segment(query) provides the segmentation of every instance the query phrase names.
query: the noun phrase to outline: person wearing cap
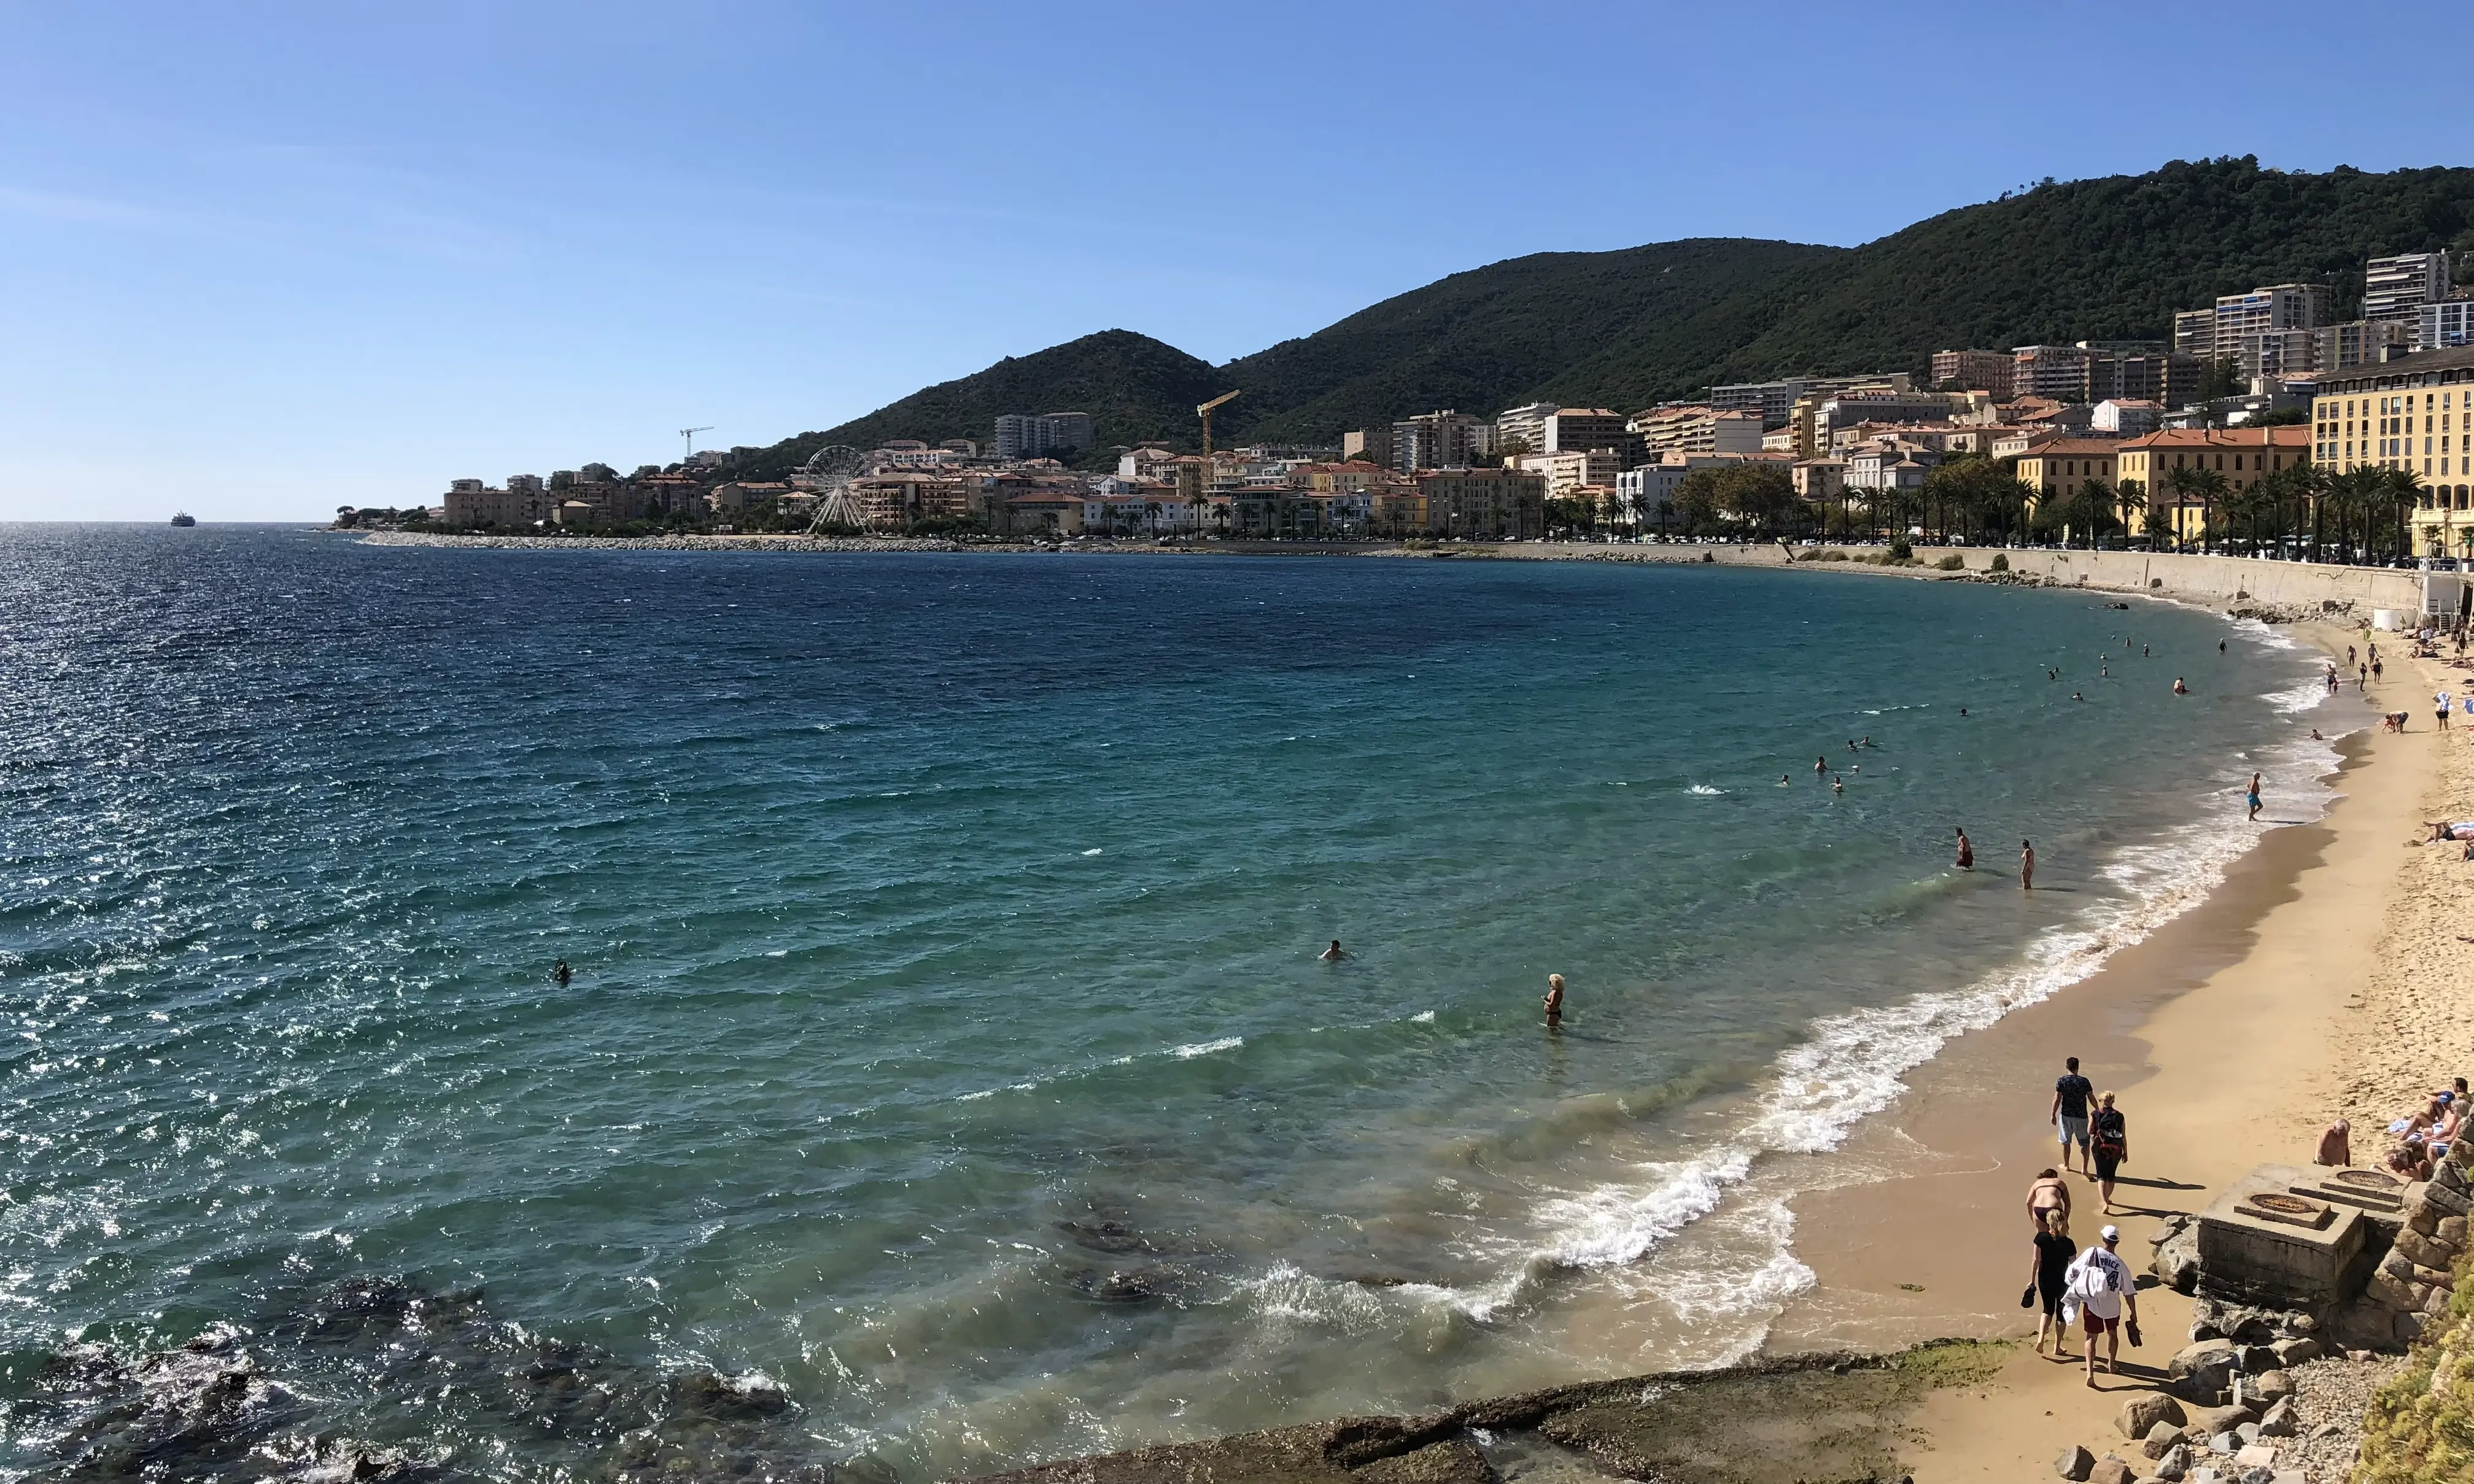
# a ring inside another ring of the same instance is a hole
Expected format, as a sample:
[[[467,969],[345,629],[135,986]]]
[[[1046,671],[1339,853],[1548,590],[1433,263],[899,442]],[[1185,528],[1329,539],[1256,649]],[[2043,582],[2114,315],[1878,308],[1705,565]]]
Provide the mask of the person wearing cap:
[[[2120,1331],[2126,1320],[2133,1347],[2140,1344],[2136,1307],[2136,1282],[2127,1265],[2118,1255],[2119,1228],[2108,1223],[2099,1230],[2100,1244],[2090,1247],[2073,1262],[2067,1274],[2070,1298],[2081,1308],[2087,1387],[2097,1388],[2096,1354],[2098,1335],[2107,1337],[2107,1374],[2119,1374]]]

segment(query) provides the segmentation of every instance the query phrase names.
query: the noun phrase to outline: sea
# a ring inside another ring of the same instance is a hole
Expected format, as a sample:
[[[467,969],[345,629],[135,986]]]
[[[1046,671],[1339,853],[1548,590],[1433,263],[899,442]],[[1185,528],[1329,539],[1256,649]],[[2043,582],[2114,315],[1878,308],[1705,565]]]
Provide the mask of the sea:
[[[661,1471],[914,1482],[1170,1440],[1744,1357],[1809,1281],[1786,1197],[1841,1171],[1830,1152],[1953,1041],[2068,986],[2202,897],[2266,826],[2316,816],[2331,769],[2313,658],[2268,628],[2142,597],[1706,565],[1160,555],[813,555],[388,547],[308,528],[0,526],[0,1469],[16,1477],[288,1476],[350,1441],[452,1477],[548,1480]],[[225,1404],[177,1391],[201,1367],[241,1374]],[[2268,774],[2268,818],[2245,823],[2243,783]],[[1549,972],[1569,985],[1560,1028],[1540,1012]]]

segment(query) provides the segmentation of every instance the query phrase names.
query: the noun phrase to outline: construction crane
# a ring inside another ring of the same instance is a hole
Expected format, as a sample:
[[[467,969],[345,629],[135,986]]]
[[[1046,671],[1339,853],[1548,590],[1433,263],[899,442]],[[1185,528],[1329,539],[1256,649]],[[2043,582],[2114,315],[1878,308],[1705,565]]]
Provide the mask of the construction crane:
[[[1211,438],[1211,415],[1213,410],[1232,400],[1241,395],[1241,390],[1231,391],[1199,405],[1196,410],[1201,420],[1201,454],[1206,459],[1212,454]]]
[[[692,459],[692,438],[697,433],[713,430],[711,425],[684,428],[679,431],[685,443],[685,451],[684,458]]]

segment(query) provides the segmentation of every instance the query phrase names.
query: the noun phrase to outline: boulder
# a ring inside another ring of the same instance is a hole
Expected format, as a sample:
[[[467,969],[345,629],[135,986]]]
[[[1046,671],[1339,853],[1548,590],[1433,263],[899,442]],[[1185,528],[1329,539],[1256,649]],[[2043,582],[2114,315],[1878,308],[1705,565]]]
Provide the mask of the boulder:
[[[2287,1328],[2295,1336],[2315,1334],[2319,1327],[2318,1320],[2308,1312],[2297,1312],[2289,1317]]]
[[[2187,1448],[2177,1445],[2158,1459],[2153,1477],[2168,1484],[2178,1484],[2190,1472],[2190,1454]]]
[[[2410,1226],[2398,1233],[2392,1251],[2394,1255],[2402,1256],[2418,1268],[2441,1269],[2447,1266],[2447,1256],[2437,1250],[2430,1235]],[[2432,1229],[2436,1231],[2439,1216],[2432,1214],[2426,1209],[2417,1216],[2429,1218]]]
[[[2290,1437],[2297,1430],[2297,1418],[2293,1400],[2289,1397],[2280,1399],[2270,1407],[2258,1425],[2258,1436],[2272,1438]]]
[[[2435,1233],[2438,1239],[2462,1250],[2467,1238],[2468,1233],[2467,1218],[2461,1216],[2445,1216],[2440,1219]]]
[[[2417,1205],[2405,1218],[2406,1227],[2410,1232],[2426,1236],[2436,1234],[2442,1221],[2453,1219],[2438,1209],[2427,1205]]]
[[[2292,1395],[2293,1385],[2288,1374],[2279,1368],[2261,1373],[2247,1381],[2244,1388],[2245,1398],[2264,1409]]]
[[[2212,1453],[2222,1456],[2229,1457],[2238,1452],[2242,1445],[2238,1434],[2232,1431],[2225,1431],[2215,1434],[2209,1441],[2209,1447]]]
[[[2260,1434],[2260,1424],[2256,1423],[2244,1423],[2235,1428],[2234,1432],[2244,1445],[2247,1446],[2257,1442]]]
[[[2180,1350],[2168,1361],[2167,1374],[2170,1378],[2178,1379],[2203,1370],[2229,1368],[2238,1362],[2239,1349],[2232,1341],[2220,1338],[2198,1341]]]
[[[2278,1369],[2297,1365],[2317,1357],[2323,1352],[2319,1344],[2315,1338],[2304,1336],[2278,1342],[2269,1347],[2276,1356]]]
[[[2411,1286],[2383,1270],[2375,1273],[2366,1283],[2364,1296],[2371,1303],[2390,1310],[2412,1310],[2416,1306]]]
[[[2409,1347],[2420,1339],[2426,1327],[2425,1317],[2419,1313],[2408,1312],[2395,1315],[2392,1333],[2397,1344]]]
[[[2241,1368],[2244,1373],[2254,1376],[2266,1371],[2277,1368],[2278,1361],[2272,1347],[2266,1344],[2255,1344],[2243,1347]]]
[[[2428,1317],[2438,1317],[2447,1313],[2453,1299],[2453,1291],[2445,1286],[2434,1285],[2426,1294],[2418,1311]]]
[[[2436,1171],[2430,1185],[2462,1193],[2469,1188],[2467,1176],[2463,1167],[2453,1161],[2443,1161]]]
[[[2088,1484],[2132,1484],[2137,1475],[2126,1461],[2115,1455],[2107,1454],[2096,1462],[2088,1475]]]
[[[2426,1185],[2421,1198],[2426,1205],[2437,1208],[2445,1215],[2465,1216],[2474,1206],[2465,1192],[2436,1185]]]
[[[2229,1434],[2243,1423],[2256,1421],[2259,1413],[2250,1406],[2245,1405],[2194,1406],[2187,1409],[2190,1425],[2203,1429],[2212,1438],[2219,1434]]]
[[[2142,1445],[2143,1451],[2150,1460],[2159,1459],[2182,1442],[2182,1429],[2174,1424],[2161,1421],[2154,1424],[2145,1436]]]
[[[2117,1416],[2117,1428],[2125,1438],[2140,1439],[2148,1437],[2154,1428],[2164,1424],[2176,1429],[2188,1420],[2180,1402],[2169,1395],[2150,1393],[2131,1396],[2122,1403]]]
[[[2055,1464],[2055,1471],[2060,1477],[2083,1484],[2090,1476],[2096,1463],[2094,1455],[2084,1447],[2074,1446],[2060,1455]]]

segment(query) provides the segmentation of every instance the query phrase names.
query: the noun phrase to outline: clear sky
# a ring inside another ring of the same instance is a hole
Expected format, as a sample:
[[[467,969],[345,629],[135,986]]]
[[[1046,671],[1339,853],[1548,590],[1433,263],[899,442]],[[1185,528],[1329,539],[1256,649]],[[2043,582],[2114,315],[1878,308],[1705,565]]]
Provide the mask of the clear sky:
[[[1214,361],[1251,351],[1450,272],[1537,251],[1607,249],[1684,236],[1747,234],[1852,245],[2032,180],[2142,172],[2170,158],[2251,154],[2281,169],[2469,164],[2464,86],[2435,82],[2430,58],[2462,52],[2462,15],[2432,4],[2385,7],[2376,37],[2347,10],[2280,5],[2011,6],[1291,3],[1173,5],[463,3],[0,4],[0,519],[323,519],[337,506],[435,501],[449,479],[676,459],[681,426],[713,424],[703,443],[758,443],[834,424],[928,384],[1103,327],[1135,328]]]

